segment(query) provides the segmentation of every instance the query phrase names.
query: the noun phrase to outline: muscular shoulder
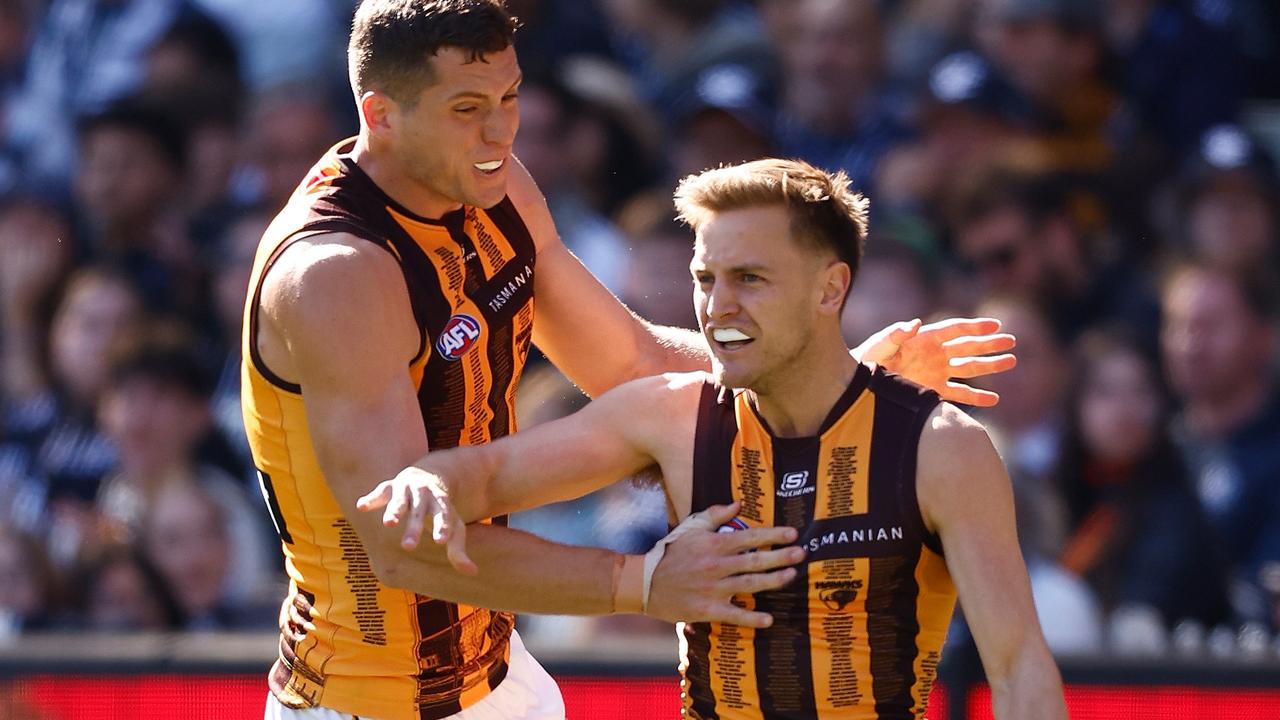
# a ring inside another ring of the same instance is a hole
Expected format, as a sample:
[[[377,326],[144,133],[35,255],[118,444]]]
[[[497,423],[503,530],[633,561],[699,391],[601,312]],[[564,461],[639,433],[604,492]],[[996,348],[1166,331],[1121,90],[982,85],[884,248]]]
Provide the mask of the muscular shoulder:
[[[299,339],[301,335],[330,334],[367,330],[373,332],[391,331],[392,339],[411,330],[412,315],[405,283],[397,262],[391,254],[374,244],[356,237],[342,234],[328,234],[298,241],[283,252],[262,281],[262,309],[265,317],[287,341]]]
[[[921,440],[922,444],[928,443],[930,452],[944,456],[975,449],[975,446],[991,446],[986,429],[975,419],[951,403],[941,402],[933,411],[926,422]]]
[[[558,236],[545,197],[523,164],[512,155],[514,162],[508,177],[508,196],[530,232],[535,244],[539,251],[549,244],[558,244]]]
[[[917,484],[922,513],[931,527],[945,523],[949,516],[981,511],[973,505],[994,492],[1006,491],[1009,483],[1007,474],[986,430],[980,423],[954,405],[945,402],[938,405],[928,419],[921,435],[918,453]]]

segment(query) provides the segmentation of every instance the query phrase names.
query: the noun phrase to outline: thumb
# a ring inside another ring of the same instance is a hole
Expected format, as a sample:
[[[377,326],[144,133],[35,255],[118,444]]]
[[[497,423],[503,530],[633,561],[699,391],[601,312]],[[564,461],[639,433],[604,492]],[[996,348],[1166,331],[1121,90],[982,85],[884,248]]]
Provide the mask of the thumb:
[[[889,338],[891,342],[899,345],[913,337],[917,334],[923,324],[921,319],[917,318],[909,321],[900,322],[895,324]]]
[[[737,516],[741,508],[741,502],[735,502],[728,505],[717,505],[709,507],[705,512],[707,520],[711,525],[711,530],[715,530],[727,523]]]
[[[393,485],[392,481],[384,481],[377,486],[373,491],[362,497],[357,500],[357,509],[363,511],[370,511],[384,506],[391,500]]]

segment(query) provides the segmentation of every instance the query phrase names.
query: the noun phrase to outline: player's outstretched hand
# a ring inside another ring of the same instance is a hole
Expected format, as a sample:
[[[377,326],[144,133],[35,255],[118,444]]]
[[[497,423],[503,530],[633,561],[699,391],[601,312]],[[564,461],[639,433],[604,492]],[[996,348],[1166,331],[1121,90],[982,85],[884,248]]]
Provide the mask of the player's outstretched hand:
[[[920,319],[896,323],[878,332],[861,345],[857,353],[861,361],[880,364],[888,370],[935,391],[945,400],[956,403],[983,407],[995,405],[999,400],[998,394],[955,381],[1004,372],[1016,366],[1016,357],[1008,352],[1017,344],[1013,335],[999,332],[1002,325],[999,320],[988,318],[950,318],[939,322],[922,325]]]
[[[796,541],[797,531],[791,527],[757,528],[721,533],[714,530],[735,518],[739,507],[737,503],[727,506],[713,506],[708,512],[711,528],[686,531],[666,547],[666,551],[653,573],[646,614],[671,622],[682,621],[691,622],[716,621],[758,628],[769,627],[773,618],[766,613],[749,611],[732,603],[732,596],[780,588],[795,579],[796,571],[792,566],[804,560],[805,553],[802,548],[794,546],[771,549],[775,546],[785,546]]]
[[[459,572],[474,576],[479,570],[465,552],[465,526],[450,500],[447,485],[442,477],[411,465],[392,479],[380,483],[374,490],[357,501],[357,509],[366,513],[384,507],[383,522],[387,527],[404,526],[401,544],[407,551],[416,548],[421,538],[427,515],[432,519],[432,536],[435,543],[446,546],[446,554],[451,565]]]

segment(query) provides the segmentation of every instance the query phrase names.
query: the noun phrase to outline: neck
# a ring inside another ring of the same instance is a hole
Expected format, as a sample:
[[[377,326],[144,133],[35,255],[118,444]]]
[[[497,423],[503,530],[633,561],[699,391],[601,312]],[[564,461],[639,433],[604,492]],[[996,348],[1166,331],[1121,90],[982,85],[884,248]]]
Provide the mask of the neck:
[[[814,358],[809,362],[799,359],[786,368],[784,377],[762,383],[750,391],[756,408],[776,437],[807,437],[817,435],[833,407],[848,387],[857,370],[858,362],[851,356],[847,347],[840,340],[821,352],[805,351],[800,358]]]
[[[1190,428],[1198,436],[1209,439],[1218,439],[1230,434],[1255,417],[1270,400],[1272,388],[1267,378],[1263,377],[1251,382],[1245,382],[1233,385],[1222,392],[1207,394],[1204,398],[1189,399],[1185,408],[1185,417]]]
[[[461,207],[461,203],[441,197],[412,179],[389,150],[375,150],[366,133],[362,132],[357,138],[351,153],[352,159],[373,181],[381,190],[398,203],[419,216],[437,220]]]

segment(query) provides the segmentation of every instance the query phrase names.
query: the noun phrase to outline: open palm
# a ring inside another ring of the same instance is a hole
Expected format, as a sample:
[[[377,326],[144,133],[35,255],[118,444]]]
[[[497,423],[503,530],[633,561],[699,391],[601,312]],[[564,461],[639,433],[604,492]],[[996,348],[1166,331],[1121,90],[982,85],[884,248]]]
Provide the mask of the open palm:
[[[1007,371],[1016,365],[1016,357],[1009,352],[1016,343],[1014,336],[1000,332],[1000,321],[988,318],[951,318],[939,322],[922,325],[919,320],[897,323],[873,335],[855,351],[863,362],[875,363],[918,384],[938,392],[943,399],[951,402],[976,406],[993,406],[1000,400],[997,393],[972,387],[959,381]]]

